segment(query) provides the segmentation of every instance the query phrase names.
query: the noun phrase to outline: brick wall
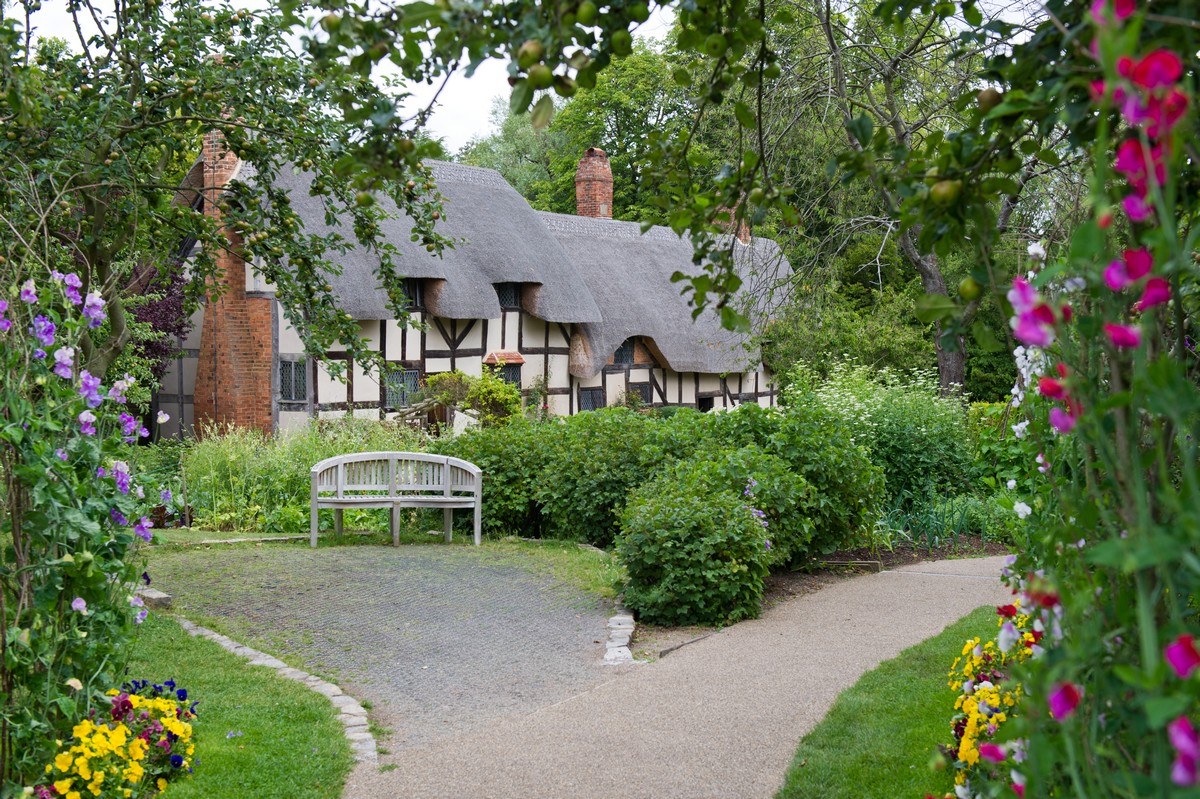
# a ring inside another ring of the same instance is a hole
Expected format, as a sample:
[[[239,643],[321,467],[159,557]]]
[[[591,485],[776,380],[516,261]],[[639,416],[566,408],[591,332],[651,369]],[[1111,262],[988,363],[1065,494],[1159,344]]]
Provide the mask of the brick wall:
[[[589,148],[579,163],[575,179],[577,202],[576,215],[599,218],[612,218],[613,180],[609,161],[604,150],[597,148]]]
[[[221,288],[220,296],[206,302],[200,346],[194,398],[196,431],[199,435],[207,424],[229,424],[273,432],[273,358],[272,299],[268,297],[249,297],[246,293],[245,262],[240,256],[242,241],[231,229],[224,229],[229,247],[216,254],[217,271],[209,286]],[[213,132],[206,135],[203,148],[205,213],[220,221],[219,191],[234,173],[238,160],[225,149],[221,134]]]

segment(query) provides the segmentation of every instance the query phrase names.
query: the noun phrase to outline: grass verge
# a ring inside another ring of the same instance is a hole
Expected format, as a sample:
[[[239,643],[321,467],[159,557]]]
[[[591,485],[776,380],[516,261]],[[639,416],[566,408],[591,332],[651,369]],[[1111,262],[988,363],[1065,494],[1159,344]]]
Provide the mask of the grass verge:
[[[931,795],[940,796],[952,789],[950,772],[935,772],[928,767],[939,743],[949,743],[954,696],[947,686],[947,671],[966,639],[978,635],[986,638],[995,632],[995,610],[985,607],[974,611],[938,635],[910,648],[863,676],[855,685],[840,695],[826,717],[802,740],[776,799],[902,799]]]
[[[194,775],[170,784],[171,799],[196,799],[218,797],[272,797],[276,799],[337,799],[353,762],[349,747],[330,701],[300,684],[275,675],[271,669],[252,666],[208,640],[191,637],[169,618],[153,613],[140,629],[129,664],[129,678],[159,682],[172,678],[198,702],[195,726],[196,764]]]

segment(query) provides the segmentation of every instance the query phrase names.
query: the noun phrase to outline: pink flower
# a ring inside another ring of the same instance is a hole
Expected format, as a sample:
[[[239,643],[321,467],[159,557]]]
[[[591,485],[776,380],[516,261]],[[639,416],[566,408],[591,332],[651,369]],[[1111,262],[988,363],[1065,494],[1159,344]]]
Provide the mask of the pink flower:
[[[1025,786],[1019,784],[1013,783],[1012,788],[1016,796],[1023,798],[1025,794]]]
[[[1061,408],[1056,407],[1051,409],[1049,416],[1050,423],[1055,430],[1063,434],[1069,433],[1074,427],[1076,423],[1076,419]]]
[[[1114,260],[1106,269],[1104,273],[1104,279],[1109,288],[1115,292],[1122,290],[1151,272],[1153,265],[1153,258],[1147,249],[1125,250],[1122,260]]]
[[[1128,349],[1140,347],[1142,341],[1140,329],[1136,326],[1105,323],[1104,328],[1105,332],[1113,346],[1119,349]]]
[[[1062,721],[1071,716],[1079,704],[1082,695],[1080,689],[1072,683],[1058,683],[1052,691],[1049,697],[1049,707],[1054,720]]]
[[[82,597],[75,597],[71,604],[71,610],[87,615],[87,603]]]
[[[994,763],[1000,763],[1004,761],[1007,756],[1003,747],[993,743],[983,743],[979,745],[979,753],[980,757]]]
[[[1200,757],[1200,737],[1188,718],[1181,715],[1167,726],[1168,737],[1177,754],[1172,767],[1172,781],[1179,786],[1191,786],[1197,784],[1197,761]]]
[[[1146,126],[1147,135],[1156,138],[1167,135],[1184,115],[1187,110],[1189,102],[1188,96],[1178,89],[1172,89],[1169,93],[1161,97],[1157,95],[1150,97],[1145,108],[1146,118],[1152,123]]]
[[[1094,23],[1102,27],[1111,21],[1121,22],[1134,14],[1136,10],[1135,0],[1094,0],[1091,7],[1091,15]]]
[[[1020,314],[1032,309],[1038,298],[1036,292],[1029,283],[1019,276],[1015,276],[1013,280],[1013,286],[1007,294],[1008,299],[1013,308],[1015,313]]]
[[[1129,183],[1139,194],[1146,195],[1151,167],[1156,184],[1160,186],[1166,183],[1166,177],[1163,148],[1161,144],[1151,148],[1148,152],[1138,139],[1128,139],[1119,146],[1114,166],[1117,171],[1124,175]]]
[[[1135,307],[1139,311],[1144,311],[1170,301],[1170,288],[1168,283],[1164,278],[1154,277],[1147,281],[1142,296]]]
[[[1029,313],[1023,313],[1017,319],[1013,329],[1015,337],[1024,344],[1032,346],[1045,347],[1054,342],[1054,333]]]
[[[1163,49],[1157,49],[1133,64],[1131,72],[1128,76],[1133,84],[1148,91],[1159,88],[1171,86],[1178,82],[1182,74],[1182,63],[1179,57],[1174,52]]]
[[[1153,207],[1145,201],[1143,197],[1137,194],[1131,194],[1125,198],[1122,202],[1125,211],[1132,222],[1143,222],[1150,218],[1154,212]]]
[[[1188,634],[1180,634],[1176,640],[1164,648],[1164,657],[1180,679],[1187,679],[1200,665],[1200,654],[1195,647],[1193,635]]]

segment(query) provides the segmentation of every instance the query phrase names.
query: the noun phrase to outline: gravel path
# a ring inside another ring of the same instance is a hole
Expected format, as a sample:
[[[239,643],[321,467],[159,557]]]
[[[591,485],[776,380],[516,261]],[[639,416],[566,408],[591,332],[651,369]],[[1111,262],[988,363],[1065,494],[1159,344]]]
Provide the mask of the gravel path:
[[[424,546],[393,547],[359,546],[314,550],[299,546],[269,545],[258,547],[195,549],[156,552],[149,561],[155,587],[172,594],[180,612],[222,627],[234,640],[277,654],[309,671],[328,677],[361,701],[370,702],[372,719],[393,732],[379,743],[392,752],[427,746],[513,714],[524,714],[576,695],[614,676],[601,664],[610,606],[593,596],[518,566],[511,556],[466,547]]]
[[[358,767],[349,780],[342,799],[592,799],[709,799],[769,799],[778,790],[799,739],[823,717],[839,693],[881,662],[936,633],[978,606],[1006,602],[1009,595],[997,579],[1003,558],[922,563],[840,582],[774,606],[759,620],[742,623],[686,647],[653,664],[634,667],[561,702],[491,722],[471,732],[383,758],[387,771]]]

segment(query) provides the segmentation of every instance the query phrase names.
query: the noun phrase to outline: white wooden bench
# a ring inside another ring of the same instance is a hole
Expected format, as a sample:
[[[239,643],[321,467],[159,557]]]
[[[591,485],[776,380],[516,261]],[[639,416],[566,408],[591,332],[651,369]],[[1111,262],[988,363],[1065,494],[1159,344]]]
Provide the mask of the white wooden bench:
[[[394,545],[399,545],[399,508],[444,508],[444,531],[446,543],[452,541],[452,517],[454,508],[474,508],[474,544],[481,545],[482,472],[478,466],[463,460],[441,455],[406,452],[367,452],[333,457],[320,462],[311,469],[310,542],[313,547],[317,546],[319,508],[329,508],[335,511],[335,533],[342,535],[344,509],[387,508],[391,510],[391,531]]]

